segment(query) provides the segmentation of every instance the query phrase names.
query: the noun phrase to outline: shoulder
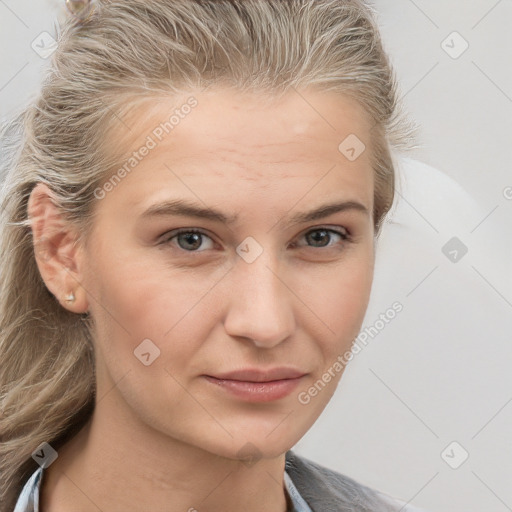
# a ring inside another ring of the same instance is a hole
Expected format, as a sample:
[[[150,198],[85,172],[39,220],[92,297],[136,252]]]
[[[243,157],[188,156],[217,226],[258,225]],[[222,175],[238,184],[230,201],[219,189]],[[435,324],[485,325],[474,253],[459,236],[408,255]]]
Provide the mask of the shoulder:
[[[289,451],[286,455],[286,470],[300,494],[311,507],[314,512],[328,510],[334,512],[354,511],[356,505],[359,512],[428,512],[407,504],[403,501],[366,486],[347,476],[325,467]]]

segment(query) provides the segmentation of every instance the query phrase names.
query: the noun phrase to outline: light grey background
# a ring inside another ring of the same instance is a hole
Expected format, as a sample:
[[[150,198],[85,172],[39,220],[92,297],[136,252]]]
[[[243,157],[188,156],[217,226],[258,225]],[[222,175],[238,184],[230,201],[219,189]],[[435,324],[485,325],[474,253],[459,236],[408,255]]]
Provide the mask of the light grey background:
[[[353,359],[341,380],[337,393],[318,422],[294,449],[300,454],[338,470],[366,484],[433,512],[512,511],[512,341],[512,175],[510,153],[512,138],[512,0],[375,1],[384,42],[397,72],[408,113],[420,126],[421,147],[398,161],[400,178],[395,205],[380,239],[372,297],[362,331],[374,325],[396,300],[404,307]],[[1,73],[0,78],[0,118],[11,115],[32,97],[41,79],[41,71],[47,62],[30,47],[43,31],[55,35],[55,20],[65,14],[60,0],[0,0]],[[467,253],[453,262],[441,250],[455,236],[458,247],[467,246]],[[467,453],[469,458],[454,470],[461,457]]]

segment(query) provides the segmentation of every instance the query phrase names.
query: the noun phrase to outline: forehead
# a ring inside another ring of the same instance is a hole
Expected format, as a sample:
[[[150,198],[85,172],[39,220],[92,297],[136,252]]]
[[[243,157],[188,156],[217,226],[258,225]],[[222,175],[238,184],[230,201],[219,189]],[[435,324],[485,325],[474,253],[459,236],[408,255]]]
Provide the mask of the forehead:
[[[180,181],[180,190],[184,190],[184,179],[195,190],[207,191],[211,197],[222,197],[223,192],[232,194],[235,181],[240,192],[256,193],[255,184],[263,191],[281,187],[286,190],[284,180],[297,189],[295,194],[310,188],[310,194],[335,192],[336,188],[356,196],[371,207],[373,194],[373,173],[370,160],[371,134],[371,121],[364,111],[355,101],[336,93],[315,91],[291,91],[280,97],[274,97],[260,93],[243,93],[225,89],[217,89],[145,101],[126,120],[130,127],[129,137],[121,131],[110,135],[112,146],[126,148],[125,161],[145,146],[150,148],[140,160],[122,183],[133,205],[142,203],[150,196]],[[355,159],[346,157],[346,140],[357,150],[360,155]]]

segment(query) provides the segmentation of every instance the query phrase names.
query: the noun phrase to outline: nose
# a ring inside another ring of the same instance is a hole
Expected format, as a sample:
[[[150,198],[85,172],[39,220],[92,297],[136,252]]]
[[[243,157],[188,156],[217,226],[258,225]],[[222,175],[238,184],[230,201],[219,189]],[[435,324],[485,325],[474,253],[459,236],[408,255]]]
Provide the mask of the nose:
[[[248,339],[256,346],[260,348],[273,348],[291,336],[295,328],[295,321],[293,307],[294,294],[284,279],[282,267],[277,259],[271,255],[269,250],[265,250],[256,260],[251,263],[246,262],[243,258],[239,258],[236,262],[227,285],[230,298],[224,325],[226,331],[231,337]]]

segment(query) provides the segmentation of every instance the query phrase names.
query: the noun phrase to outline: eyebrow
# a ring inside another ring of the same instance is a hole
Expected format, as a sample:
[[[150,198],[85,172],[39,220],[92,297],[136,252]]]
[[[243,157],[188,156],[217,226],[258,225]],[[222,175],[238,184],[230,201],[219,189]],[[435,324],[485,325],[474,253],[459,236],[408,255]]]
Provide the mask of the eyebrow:
[[[213,208],[202,207],[192,202],[181,199],[167,201],[153,205],[143,212],[140,217],[144,219],[157,217],[174,216],[193,217],[208,220],[225,224],[234,224],[239,218],[238,214],[228,215]],[[335,202],[326,204],[307,212],[301,212],[294,215],[289,219],[289,224],[295,224],[318,220],[339,212],[352,210],[353,211],[361,212],[366,215],[370,214],[368,208],[361,203],[353,200]]]

